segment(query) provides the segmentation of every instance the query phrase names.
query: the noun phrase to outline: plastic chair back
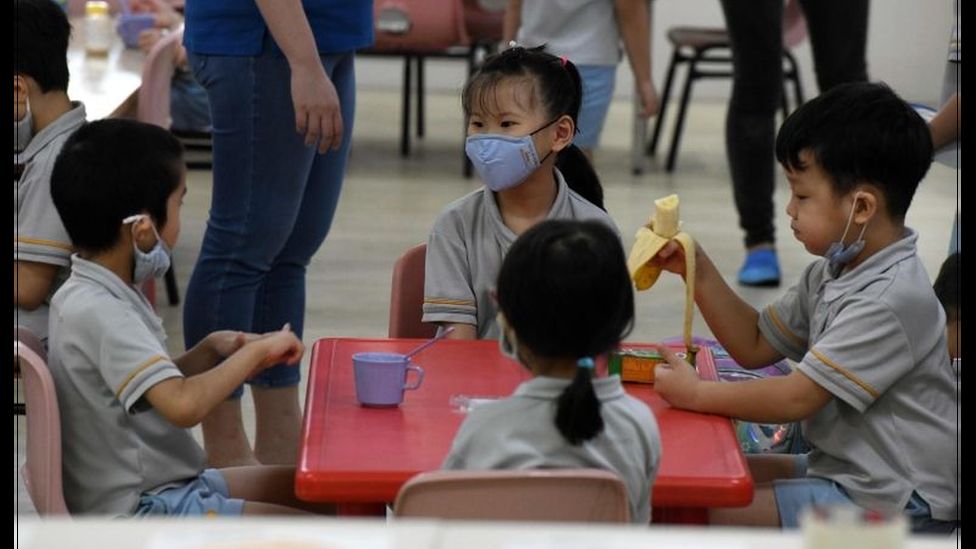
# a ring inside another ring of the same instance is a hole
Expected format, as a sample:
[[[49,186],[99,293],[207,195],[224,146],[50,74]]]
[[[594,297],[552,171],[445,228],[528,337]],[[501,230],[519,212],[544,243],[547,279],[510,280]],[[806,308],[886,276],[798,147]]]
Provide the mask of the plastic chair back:
[[[27,409],[27,443],[26,462],[21,469],[21,474],[32,502],[40,515],[68,515],[68,510],[64,498],[62,483],[62,461],[60,417],[54,382],[44,359],[23,341],[14,341],[15,358],[20,364]]]
[[[473,520],[528,521],[562,521],[624,523],[629,522],[629,506],[626,488],[618,476],[608,471],[597,469],[548,469],[542,470],[440,471],[422,473],[410,479],[399,491],[394,508],[397,517],[419,517]]]
[[[183,32],[182,28],[164,36],[153,47],[147,56],[143,66],[142,81],[138,94],[138,106],[137,117],[139,121],[156,125],[168,130],[171,124],[170,111],[170,92],[171,82],[175,69],[176,57],[182,38]]]
[[[422,322],[424,293],[426,244],[419,244],[407,250],[395,261],[392,279],[388,336],[392,338],[429,338],[435,336],[437,325]]]
[[[463,6],[466,29],[470,39],[474,42],[498,42],[502,39],[505,4],[505,0],[464,0]]]
[[[430,53],[438,53],[454,46],[465,46],[469,44],[469,39],[465,28],[464,11],[460,0],[374,0],[374,18],[375,44],[371,50],[375,52]]]

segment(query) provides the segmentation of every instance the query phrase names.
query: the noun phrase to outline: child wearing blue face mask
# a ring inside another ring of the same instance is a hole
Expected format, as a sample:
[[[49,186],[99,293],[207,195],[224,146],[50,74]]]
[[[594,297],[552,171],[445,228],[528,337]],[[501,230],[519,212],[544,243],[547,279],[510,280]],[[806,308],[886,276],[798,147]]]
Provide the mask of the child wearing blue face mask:
[[[108,119],[84,125],[67,140],[55,163],[51,179],[51,196],[77,251],[72,260],[70,277],[53,297],[49,325],[49,367],[55,382],[61,416],[62,465],[65,501],[71,514],[203,516],[302,512],[297,508],[310,508],[294,497],[294,468],[262,466],[218,470],[205,468],[206,456],[189,431],[248,377],[278,362],[298,363],[304,346],[287,327],[264,335],[226,331],[213,333],[181,356],[170,358],[162,323],[136,287],[151,276],[161,277],[169,267],[169,253],[180,232],[180,210],[186,187],[181,145],[169,132],[151,125],[120,119]]]
[[[603,209],[602,189],[593,169],[580,149],[573,145],[582,92],[580,77],[572,61],[545,53],[542,48],[527,49],[516,46],[486,59],[479,71],[467,82],[462,95],[463,110],[468,121],[465,151],[486,186],[455,201],[438,216],[431,231],[427,248],[423,321],[456,328],[449,338],[497,338],[498,330],[490,292],[506,252],[519,235],[545,219],[595,219],[617,231],[613,221]]]
[[[696,255],[696,301],[715,336],[740,365],[756,368],[787,357],[798,363],[791,375],[730,384],[701,381],[692,367],[664,349],[669,365],[657,368],[655,390],[674,406],[759,423],[803,422],[803,435],[813,449],[808,455],[748,456],[757,491],[750,507],[712,511],[709,523],[795,527],[802,508],[815,504],[847,503],[894,513],[903,512],[915,532],[951,532],[959,521],[958,390],[947,350],[945,316],[916,251],[917,233],[903,224],[913,194],[932,161],[932,142],[925,121],[884,84],[857,83],[838,86],[800,107],[784,122],[776,141],[776,156],[785,168],[792,195],[786,209],[795,238],[820,259],[809,265],[789,292],[760,312],[734,295],[700,246]],[[666,269],[684,276],[682,247],[669,242],[656,259]]]
[[[614,349],[633,327],[634,297],[619,236],[600,221],[546,220],[528,230],[514,243],[501,268],[497,282],[501,352],[530,370],[535,378],[520,385],[511,397],[474,407],[459,429],[443,467],[447,469],[482,469],[602,468],[621,477],[628,491],[632,522],[649,523],[651,491],[663,451],[655,418],[648,406],[625,393],[619,376],[594,379],[594,358]]]

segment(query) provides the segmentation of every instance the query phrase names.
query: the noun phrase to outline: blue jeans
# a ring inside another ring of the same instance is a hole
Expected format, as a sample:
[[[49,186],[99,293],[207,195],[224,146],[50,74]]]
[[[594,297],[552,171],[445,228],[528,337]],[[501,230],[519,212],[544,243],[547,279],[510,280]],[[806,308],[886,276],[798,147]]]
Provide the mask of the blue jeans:
[[[340,194],[353,127],[355,104],[354,54],[321,55],[321,60],[338,93],[344,127],[343,140],[340,149],[320,155],[315,147],[304,146],[304,137],[296,132],[288,62],[269,36],[262,53],[254,57],[190,55],[189,60],[196,80],[208,91],[213,127],[213,193],[210,213],[199,257],[186,292],[183,322],[185,343],[188,349],[214,330],[228,329],[262,333],[279,329],[287,322],[301,338],[305,307],[305,279],[307,266],[329,231]],[[261,387],[296,386],[300,379],[299,367],[280,364],[264,371],[248,382]],[[232,396],[239,399],[244,389],[239,387]]]

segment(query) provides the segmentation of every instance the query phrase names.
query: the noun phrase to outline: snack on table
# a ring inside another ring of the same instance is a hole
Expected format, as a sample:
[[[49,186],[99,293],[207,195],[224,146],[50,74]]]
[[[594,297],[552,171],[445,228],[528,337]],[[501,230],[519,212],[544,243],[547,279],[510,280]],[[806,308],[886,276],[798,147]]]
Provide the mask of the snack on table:
[[[634,349],[623,348],[610,352],[608,364],[608,374],[613,375],[620,375],[622,381],[629,382],[654,383],[654,373],[657,365],[665,361],[661,354],[656,350]]]

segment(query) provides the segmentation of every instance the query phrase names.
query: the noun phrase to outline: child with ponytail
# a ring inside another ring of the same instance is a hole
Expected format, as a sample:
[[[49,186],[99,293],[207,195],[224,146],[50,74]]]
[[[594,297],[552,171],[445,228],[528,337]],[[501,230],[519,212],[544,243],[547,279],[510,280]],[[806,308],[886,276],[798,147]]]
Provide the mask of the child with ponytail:
[[[634,300],[620,239],[607,225],[597,221],[547,220],[530,228],[513,244],[502,265],[497,281],[498,319],[502,352],[530,370],[536,376],[518,387],[511,397],[474,408],[458,431],[444,469],[601,468],[617,474],[627,486],[633,523],[648,523],[650,519],[650,494],[661,457],[660,436],[654,416],[646,405],[625,393],[619,377],[593,378],[594,359],[616,347],[633,326]]]

